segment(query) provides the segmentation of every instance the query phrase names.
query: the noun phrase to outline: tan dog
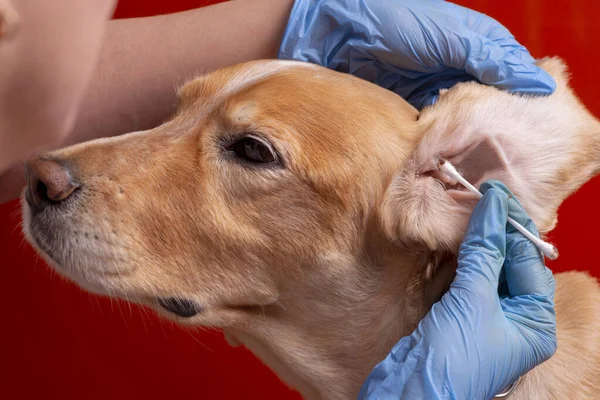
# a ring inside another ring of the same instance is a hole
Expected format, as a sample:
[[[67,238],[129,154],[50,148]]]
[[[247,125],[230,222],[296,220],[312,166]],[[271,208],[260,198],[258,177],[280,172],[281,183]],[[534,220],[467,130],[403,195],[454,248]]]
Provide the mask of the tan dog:
[[[437,155],[445,155],[476,185],[490,178],[500,179],[513,190],[544,234],[554,227],[557,208],[566,197],[596,173],[600,165],[600,125],[571,93],[562,61],[546,59],[540,63],[557,81],[558,91],[550,97],[526,98],[474,83],[461,84],[442,94],[437,104],[420,113],[392,93],[348,75],[305,64],[263,60],[224,69],[192,81],[181,90],[179,112],[157,129],[81,144],[45,156],[28,164],[29,184],[23,203],[25,233],[55,269],[90,291],[124,298],[147,305],[178,322],[224,328],[231,343],[242,342],[307,399],[354,399],[369,372],[402,336],[408,335],[453,279],[457,249],[475,201],[458,187],[440,185],[432,163]],[[554,358],[527,374],[514,395],[515,399],[595,399],[600,391],[600,290],[596,281],[584,273],[558,274],[556,299],[559,347]]]

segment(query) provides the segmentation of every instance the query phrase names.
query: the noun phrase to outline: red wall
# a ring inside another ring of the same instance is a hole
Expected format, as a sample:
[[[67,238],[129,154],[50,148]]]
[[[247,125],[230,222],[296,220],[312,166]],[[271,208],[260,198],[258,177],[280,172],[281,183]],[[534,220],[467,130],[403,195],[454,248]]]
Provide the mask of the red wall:
[[[17,202],[0,206],[0,314],[4,321],[0,333],[0,399],[59,399],[64,400],[204,398],[217,399],[299,399],[298,395],[291,392],[246,350],[229,348],[219,332],[190,332],[173,326],[138,308],[104,298],[92,297],[52,274],[24,242],[18,228],[19,220]],[[600,3],[593,0],[563,0],[550,3],[542,0],[509,0],[500,2],[492,0],[464,0],[459,3],[492,15],[507,26],[535,56],[560,55],[569,62],[576,91],[595,114],[600,116],[600,98],[595,94],[598,89],[596,69],[600,62],[600,49],[596,43],[600,36],[600,27],[595,20],[600,14]],[[572,269],[589,270],[600,278],[600,265],[584,249],[597,247],[595,227],[600,225],[600,212],[593,207],[600,195],[600,180],[596,179],[588,184],[566,202],[560,210],[560,223],[551,237],[562,253],[559,260],[549,264],[556,272]],[[215,2],[198,0],[121,0],[115,16],[128,17],[178,11]]]

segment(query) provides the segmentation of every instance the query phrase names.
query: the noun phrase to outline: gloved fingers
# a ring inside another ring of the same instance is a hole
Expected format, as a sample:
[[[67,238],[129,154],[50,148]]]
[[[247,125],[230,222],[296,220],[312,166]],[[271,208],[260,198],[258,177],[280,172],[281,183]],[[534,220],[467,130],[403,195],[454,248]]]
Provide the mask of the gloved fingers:
[[[472,27],[472,30],[457,31],[452,34],[446,32],[447,39],[440,60],[444,67],[449,69],[423,75],[415,79],[419,84],[418,88],[412,91],[409,96],[402,96],[418,109],[431,105],[437,101],[439,90],[443,88],[449,88],[460,82],[475,80],[512,92],[543,95],[553,93],[556,87],[554,79],[547,73],[535,64],[535,60],[525,48],[517,42],[512,34],[504,27],[489,17],[467,9],[468,18],[466,25]],[[478,24],[472,19],[475,14],[480,15],[483,20]]]
[[[436,91],[432,93],[425,92],[406,99],[410,104],[418,110],[421,110],[426,107],[432,105],[436,103],[439,97],[439,91]]]
[[[532,62],[525,62],[519,58],[523,54],[519,51],[516,55],[507,48],[499,45],[495,42],[475,32],[470,32],[465,39],[465,44],[468,48],[464,67],[465,71],[483,83],[516,93],[544,95],[551,94],[556,90],[556,83],[550,75]]]
[[[485,191],[472,213],[463,242],[459,250],[458,264],[456,277],[451,287],[462,288],[468,290],[476,289],[495,295],[498,288],[498,281],[501,268],[503,264],[506,246],[506,226],[508,215],[508,196],[501,190],[494,188]]]
[[[508,285],[506,279],[506,273],[504,267],[501,270],[499,277],[498,284],[498,295],[502,298],[508,296]]]
[[[524,46],[520,44],[512,34],[502,25],[498,24],[496,28],[491,30],[486,37],[498,46],[506,50],[507,54],[511,54],[522,62],[530,64],[535,64],[536,60]]]
[[[505,264],[509,297],[517,296],[532,295],[549,296],[553,298],[554,294],[555,282],[552,272],[544,265],[543,257],[536,246],[528,239],[515,232],[507,245],[507,254]]]
[[[383,360],[373,368],[363,385],[358,395],[358,399],[366,399],[379,398],[378,396],[386,397],[398,390],[398,386],[410,376],[410,373],[418,366],[418,358],[411,354],[411,352],[420,352],[424,345],[422,340],[414,342],[412,336],[405,336],[397,343]]]
[[[516,297],[506,298],[501,301],[501,305],[507,320],[511,322],[513,327],[519,332],[519,337],[526,339],[521,342],[522,348],[522,361],[524,369],[522,373],[526,372],[535,366],[549,359],[555,352],[557,348],[556,325],[556,317],[554,307],[554,301],[547,296],[529,295]]]
[[[448,89],[459,83],[464,82],[473,81],[476,79],[465,72],[454,69],[448,69],[438,73],[425,75],[417,78],[413,78],[409,83],[409,85],[405,84],[408,79],[399,79],[396,73],[396,79],[399,84],[398,86],[391,89],[404,98],[416,108],[420,110],[427,106],[434,104],[438,99],[440,89]],[[411,91],[407,93],[405,88],[410,87]]]
[[[490,40],[497,46],[504,48],[508,53],[513,55],[523,62],[530,63],[534,63],[535,59],[531,55],[527,49],[516,40],[514,36],[507,28],[494,18],[476,11],[461,6],[457,6],[461,8],[461,18],[465,26],[471,31]]]
[[[539,232],[533,221],[523,207],[521,203],[511,191],[501,182],[497,180],[488,180],[481,185],[480,190],[485,191],[493,187],[503,191],[509,196],[508,208],[509,216],[535,235],[539,237]],[[511,224],[508,224],[507,229],[507,234],[518,233],[522,236]]]
[[[506,239],[506,254],[503,268],[506,280],[506,286],[500,295],[502,308],[506,317],[520,333],[521,337],[525,338],[523,343],[526,356],[523,361],[524,373],[540,363],[550,358],[556,350],[556,318],[554,308],[555,281],[551,271],[544,265],[543,257],[535,245],[512,226],[508,223]],[[498,190],[505,193],[508,198],[508,215],[537,236],[538,231],[533,222],[513,193],[501,182],[491,180],[481,185],[480,191]]]
[[[545,279],[549,281],[550,294],[525,294],[517,296],[508,296],[501,298],[501,306],[507,317],[526,325],[533,329],[541,329],[536,323],[553,322],[555,320],[554,307],[554,295],[556,284],[551,271],[546,268],[544,272],[546,276]]]
[[[518,231],[509,223],[507,229],[506,255],[504,265],[509,296],[533,295],[554,296],[554,279],[550,270],[545,266],[543,256],[535,244]],[[503,183],[496,181],[488,181],[482,185],[482,189],[494,188],[502,191],[509,196],[508,204],[509,216],[535,235],[539,236],[538,230],[532,220],[510,190]]]

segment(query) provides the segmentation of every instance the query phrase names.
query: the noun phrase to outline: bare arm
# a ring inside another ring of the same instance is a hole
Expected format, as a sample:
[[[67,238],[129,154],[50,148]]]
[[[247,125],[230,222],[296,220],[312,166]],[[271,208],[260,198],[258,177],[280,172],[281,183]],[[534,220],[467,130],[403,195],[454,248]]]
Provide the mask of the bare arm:
[[[293,0],[238,0],[180,13],[154,17],[109,21],[98,67],[87,90],[74,128],[60,145],[69,145],[100,137],[112,136],[153,127],[165,120],[174,110],[176,102],[175,87],[197,74],[221,67],[249,60],[275,57],[293,4]],[[14,167],[0,178],[0,203],[15,198],[24,184],[21,165]]]
[[[0,0],[1,29],[5,34],[0,39],[0,172],[21,158],[60,144],[64,139],[75,121],[77,108],[84,94],[86,86],[92,74],[100,52],[104,30],[116,0]],[[7,31],[14,34],[6,35]]]
[[[69,144],[83,141],[98,137],[113,136],[136,130],[147,129],[158,125],[175,110],[175,86],[203,72],[249,60],[276,57],[279,46],[293,2],[289,0],[238,0],[180,13],[154,17],[110,21],[106,41],[101,57],[99,69],[93,80],[74,131],[68,141]]]

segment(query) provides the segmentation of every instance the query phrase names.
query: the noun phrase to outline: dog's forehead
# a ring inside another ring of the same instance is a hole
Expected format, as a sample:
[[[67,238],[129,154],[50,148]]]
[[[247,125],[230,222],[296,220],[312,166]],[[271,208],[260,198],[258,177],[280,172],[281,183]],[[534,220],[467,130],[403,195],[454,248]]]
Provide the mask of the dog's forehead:
[[[256,128],[276,140],[287,145],[291,151],[295,150],[296,156],[305,155],[309,152],[320,160],[347,154],[362,144],[366,145],[374,137],[369,119],[375,115],[376,110],[367,111],[373,103],[364,102],[355,85],[357,82],[347,80],[347,76],[321,68],[312,69],[292,67],[254,76],[243,83],[237,80],[228,82],[228,98],[219,112],[228,123],[239,128]]]
[[[292,61],[268,60],[264,60],[245,63],[218,70],[191,81],[180,88],[179,93],[180,100],[183,106],[200,103],[199,105],[205,108],[207,106],[206,102],[213,104],[220,102],[269,77],[285,71],[306,69],[307,70],[315,69],[318,67],[312,64]]]
[[[211,124],[227,124],[227,129],[217,130],[223,132],[256,128],[284,146],[295,162],[313,166],[316,162],[327,168],[351,161],[358,166],[362,160],[375,157],[379,159],[393,150],[398,161],[403,159],[407,150],[413,146],[414,126],[418,113],[410,105],[393,93],[350,75],[332,71],[326,68],[306,63],[274,60],[251,62],[219,70],[196,80],[185,86],[180,93],[181,102],[184,109],[192,110],[193,120],[197,121],[211,114]]]
[[[269,125],[273,128],[270,132],[281,140],[302,141],[309,139],[312,144],[315,138],[309,138],[299,133],[319,134],[320,142],[328,138],[335,139],[337,132],[345,131],[345,138],[350,136],[343,123],[352,124],[352,120],[361,120],[357,118],[341,118],[345,112],[355,107],[346,107],[342,105],[345,97],[353,90],[352,82],[346,82],[347,77],[322,67],[307,63],[288,61],[269,60],[247,63],[223,69],[204,76],[184,86],[180,92],[180,101],[183,109],[191,110],[196,121],[210,115],[218,115],[229,124],[241,126],[246,125]],[[279,129],[283,124],[292,129]],[[334,130],[336,135],[323,135]]]
[[[235,71],[220,88],[219,93],[224,96],[232,96],[257,83],[268,78],[279,74],[285,71],[292,72],[301,73],[309,71],[316,74],[317,66],[307,63],[288,61],[266,61],[260,63],[252,64],[248,64],[245,68],[241,68]]]

